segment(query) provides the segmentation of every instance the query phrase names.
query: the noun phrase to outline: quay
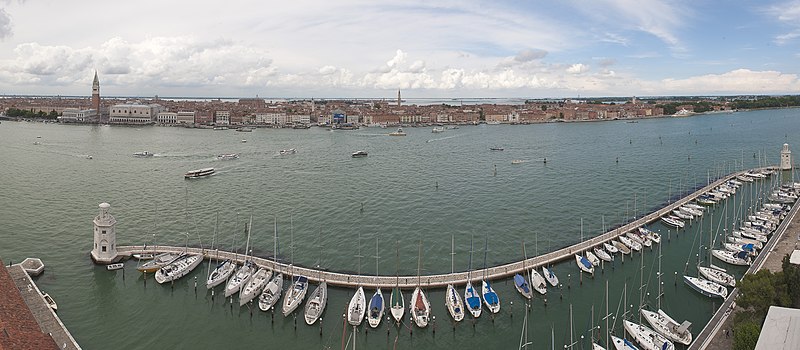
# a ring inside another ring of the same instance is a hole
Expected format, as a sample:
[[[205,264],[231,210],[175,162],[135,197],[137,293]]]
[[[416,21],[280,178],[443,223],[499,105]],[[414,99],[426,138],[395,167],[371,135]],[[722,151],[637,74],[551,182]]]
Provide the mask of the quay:
[[[772,170],[772,167],[739,171],[724,176],[664,207],[626,224],[603,234],[555,251],[523,260],[484,269],[476,269],[470,272],[473,281],[484,277],[489,280],[507,278],[531,268],[555,263],[567,259],[573,259],[575,253],[589,249],[654,221],[703,194],[742,174],[751,171]],[[460,285],[467,284],[468,272],[461,272],[415,276],[382,276],[360,275],[326,271],[277,262],[261,257],[249,257],[258,265],[293,276],[300,275],[306,276],[309,280],[318,282],[322,280],[333,286],[347,287],[370,286],[378,286],[382,288],[390,288],[397,285],[401,288],[412,289],[418,286],[425,288],[444,288],[449,284]],[[147,247],[143,246],[117,246],[114,261],[139,253],[152,253],[169,252],[178,253],[186,251],[191,254],[202,254],[205,259],[219,258],[232,260],[242,264],[244,259],[243,255],[225,251],[220,251],[198,248],[170,246]]]

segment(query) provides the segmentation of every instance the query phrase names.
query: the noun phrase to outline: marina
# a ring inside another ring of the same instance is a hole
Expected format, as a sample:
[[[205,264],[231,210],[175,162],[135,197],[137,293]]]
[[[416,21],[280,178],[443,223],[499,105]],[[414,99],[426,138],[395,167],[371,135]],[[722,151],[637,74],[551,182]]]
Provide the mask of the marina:
[[[58,303],[59,313],[84,347],[97,347],[100,339],[87,330],[99,327],[80,310],[94,308],[64,292],[63,280],[87,281],[70,288],[104,291],[97,307],[125,310],[130,322],[111,316],[120,325],[133,323],[155,336],[146,343],[161,347],[176,344],[222,344],[208,336],[205,325],[180,328],[194,339],[177,341],[144,320],[203,317],[227,339],[238,338],[250,345],[265,341],[310,348],[339,347],[339,342],[356,342],[357,348],[384,347],[388,332],[399,348],[475,345],[515,346],[527,300],[515,290],[512,275],[525,269],[552,270],[561,288],[548,286],[547,295],[533,294],[528,332],[537,339],[569,345],[569,303],[576,309],[574,335],[586,334],[582,319],[594,305],[596,325],[602,305],[589,303],[608,280],[610,312],[614,312],[626,281],[629,300],[639,299],[640,259],[644,259],[644,278],[652,280],[648,300],[655,304],[655,256],[659,243],[624,256],[616,253],[612,262],[601,259],[592,277],[580,272],[569,249],[585,251],[624,238],[632,241],[624,231],[643,226],[628,225],[652,215],[646,227],[659,235],[664,253],[662,307],[673,319],[691,321],[695,336],[720,305],[682,284],[683,274],[694,276],[695,236],[707,241],[712,211],[715,225],[726,215],[734,216],[733,200],[719,201],[680,230],[663,226],[654,214],[679,209],[675,204],[724,174],[739,174],[743,158],[745,169],[759,168],[760,146],[746,144],[739,150],[714,155],[692,154],[692,162],[671,162],[678,170],[646,160],[659,152],[658,136],[633,137],[633,147],[645,148],[645,156],[635,165],[624,155],[617,171],[613,154],[608,166],[584,161],[597,155],[582,154],[569,162],[555,150],[547,149],[547,166],[538,161],[510,166],[512,159],[542,159],[541,153],[523,156],[517,136],[547,129],[574,132],[624,127],[668,129],[671,124],[713,122],[714,133],[729,124],[743,124],[734,114],[718,124],[710,118],[576,125],[465,127],[449,132],[446,142],[426,142],[432,133],[411,128],[405,138],[384,138],[394,143],[424,144],[434,148],[412,162],[401,159],[379,138],[371,137],[369,129],[323,134],[312,127],[303,138],[338,141],[338,154],[326,155],[330,162],[315,160],[321,149],[280,130],[255,130],[242,150],[229,143],[200,155],[176,156],[158,147],[147,147],[159,155],[146,162],[131,162],[157,170],[134,172],[124,166],[114,174],[146,174],[149,183],[121,197],[128,183],[103,183],[79,204],[58,214],[78,218],[75,222],[59,220],[77,243],[63,243],[75,253],[58,257],[60,250],[38,255],[49,267],[38,281]],[[215,263],[232,257],[241,262],[246,253],[241,226],[254,213],[252,259],[268,268],[273,261],[284,275],[283,293],[297,274],[309,278],[309,295],[327,274],[342,275],[341,280],[329,281],[327,306],[313,327],[293,325],[311,296],[307,297],[291,316],[253,311],[255,301],[238,308],[238,294],[232,308],[219,287],[213,292],[203,288],[208,269],[204,264],[179,280],[161,285],[153,282],[153,275],[135,272],[136,260],[125,261],[124,273],[107,272],[104,266],[87,265],[66,271],[71,261],[87,260],[87,213],[101,201],[112,203],[118,220],[118,248],[132,255],[134,247],[143,252],[183,251],[186,231],[190,232],[189,253],[200,253]],[[358,275],[354,257],[358,231],[372,244],[378,232],[381,267],[399,260],[399,269],[383,268],[379,279],[387,304],[396,284],[402,288],[406,311],[399,328],[384,320],[376,330],[361,325],[357,340],[342,329],[342,314],[356,287],[346,283],[363,282],[365,303],[375,291],[375,272],[368,268]],[[484,274],[503,304],[497,315],[487,311],[476,320],[468,313],[462,322],[453,323],[445,304],[447,282],[452,280],[459,295],[465,290],[471,232],[476,235],[475,256],[487,255],[486,270],[478,260],[470,277],[477,288]],[[430,322],[426,328],[409,331],[409,302],[418,282],[430,303]],[[216,154],[237,151],[242,158],[218,166],[216,175],[203,181],[181,183],[180,175],[188,169],[203,169]],[[340,175],[351,166],[372,175],[334,182],[335,186],[315,186],[311,180],[321,173]],[[266,160],[281,168],[258,168],[257,174],[293,175],[293,182],[250,181],[249,166]],[[773,176],[746,185],[729,198],[745,198],[744,207],[760,188],[770,188],[777,179]],[[436,149],[455,145],[475,144],[465,161]],[[475,142],[499,130],[508,135],[503,152],[489,151],[498,141]],[[692,139],[701,126],[693,125],[689,131],[663,132],[665,144],[675,139]],[[289,217],[294,212],[295,264],[288,259]],[[281,254],[273,255],[273,217],[278,217]],[[218,242],[209,250],[215,212],[221,208]],[[274,157],[274,150],[298,146],[305,150],[292,157]],[[75,154],[93,153],[97,167],[109,165],[108,153],[76,151]],[[356,149],[369,149],[370,157],[354,163],[347,157]],[[420,171],[424,180],[400,185],[398,179]],[[418,241],[423,240],[423,269],[417,277]],[[522,174],[549,183],[544,187],[530,187]],[[114,342],[137,345],[143,340],[119,335]],[[586,244],[578,241],[579,218],[584,217]],[[453,210],[451,203],[474,208],[468,216]],[[729,272],[740,278],[746,267],[725,266]],[[611,335],[623,336],[621,321],[611,326]],[[664,174],[654,178],[635,174],[644,163],[650,168],[640,174]],[[597,170],[592,178],[578,175],[584,167]],[[460,178],[447,180],[439,175],[446,169]],[[485,231],[490,233],[488,249],[480,244]],[[273,143],[265,146],[260,134],[268,132]],[[11,229],[21,232],[19,222],[8,218]],[[21,252],[27,251],[25,241],[13,241]],[[371,179],[377,174],[395,174],[376,182]],[[450,242],[455,234],[454,273]],[[134,129],[105,128],[104,132],[126,132]],[[568,177],[569,186],[550,185]],[[117,153],[128,156],[143,145]],[[303,164],[323,164],[318,172]],[[520,245],[524,239],[528,254],[525,260]],[[655,145],[641,146],[646,139],[655,139]],[[669,152],[678,154],[687,152],[671,146]],[[712,159],[729,158],[727,166]],[[38,130],[49,141],[57,137]],[[230,244],[232,232],[237,232],[233,249]],[[247,149],[261,148],[263,156]],[[774,140],[763,147],[776,148]],[[343,197],[330,197],[333,190]],[[690,269],[683,270],[690,256]],[[184,133],[180,130],[151,130]]]

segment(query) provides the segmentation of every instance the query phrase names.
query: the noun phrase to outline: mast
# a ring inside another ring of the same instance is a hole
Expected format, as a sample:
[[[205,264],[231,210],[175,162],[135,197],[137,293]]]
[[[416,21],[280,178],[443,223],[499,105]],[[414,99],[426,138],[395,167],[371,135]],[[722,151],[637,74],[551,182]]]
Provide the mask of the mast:
[[[400,241],[396,240],[396,287],[394,288],[399,288],[399,242]]]
[[[487,257],[488,247],[488,233],[485,237],[485,242],[484,257],[484,261],[483,278],[485,281],[486,277],[486,271],[487,273],[486,266]]]
[[[421,282],[421,275],[420,277],[421,271],[421,246],[422,240],[420,239],[419,247],[418,260],[418,288],[420,288]]]
[[[216,241],[216,237],[218,224],[218,213],[217,211],[216,217],[214,231],[211,248],[212,252],[214,249],[214,245]],[[207,280],[210,275],[210,269],[212,264],[209,262],[207,270]],[[218,259],[219,253],[218,255],[218,250],[217,248],[216,255],[216,260],[218,263]]]
[[[451,275],[454,271],[454,254],[455,256],[454,249],[454,235],[451,234]]]
[[[379,264],[378,247],[378,238],[376,235],[376,256],[375,254],[376,262],[376,286],[378,283],[378,278],[379,272],[378,268]],[[378,286],[378,290],[380,287],[381,286]]]
[[[471,270],[472,256],[474,248],[474,236],[475,235],[471,236],[471,242],[470,240],[471,245],[470,248],[470,252],[469,265],[467,283],[471,282],[470,278],[471,274]]]
[[[290,238],[291,252],[290,263],[291,269],[290,273],[294,271],[293,260],[294,245],[293,238],[293,223],[292,216],[290,213]]]
[[[608,319],[610,315],[609,313],[608,296],[608,278],[606,281],[606,314],[605,318],[606,328],[606,339],[605,346],[610,348],[609,343],[609,336]]]
[[[278,255],[277,246],[278,241],[277,220],[277,216],[275,216],[274,227],[274,251],[273,255],[274,265],[275,268],[278,268],[277,259],[277,253]]]

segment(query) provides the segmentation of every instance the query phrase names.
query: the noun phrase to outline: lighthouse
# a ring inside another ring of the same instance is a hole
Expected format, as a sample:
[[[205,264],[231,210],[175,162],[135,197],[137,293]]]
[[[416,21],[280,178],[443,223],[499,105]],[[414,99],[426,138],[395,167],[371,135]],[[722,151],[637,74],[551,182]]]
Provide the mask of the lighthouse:
[[[117,257],[116,242],[116,235],[115,230],[116,220],[113,216],[109,214],[110,204],[104,202],[99,205],[99,214],[93,219],[94,229],[94,244],[91,253],[91,257],[95,263],[104,264],[109,264],[114,262]]]
[[[780,168],[782,170],[790,170],[792,169],[792,165],[791,152],[789,149],[789,145],[785,143],[781,151],[780,155],[781,159]]]

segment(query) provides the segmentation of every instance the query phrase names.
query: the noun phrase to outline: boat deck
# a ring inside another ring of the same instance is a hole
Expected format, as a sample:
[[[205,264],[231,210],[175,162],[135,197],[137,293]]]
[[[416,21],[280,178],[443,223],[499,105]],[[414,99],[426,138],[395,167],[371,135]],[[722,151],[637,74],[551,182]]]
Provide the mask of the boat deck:
[[[563,260],[573,258],[574,253],[585,250],[614,238],[629,231],[658,220],[662,216],[735,177],[753,169],[730,174],[719,179],[660,209],[648,214],[629,223],[600,235],[561,249],[531,258],[484,269],[476,269],[471,272],[472,281],[480,280],[484,274],[488,280],[507,278],[533,266],[549,265]],[[325,280],[329,285],[345,287],[356,287],[360,285],[377,286],[389,288],[395,286],[398,281],[397,277],[392,275],[382,276],[361,275],[318,270],[301,266],[289,265],[260,257],[251,257],[255,262],[270,269],[277,270],[289,275],[305,275],[312,281]],[[435,274],[420,276],[399,276],[399,287],[404,288],[415,288],[419,282],[423,288],[443,288],[450,284],[466,284],[468,272],[456,272],[455,273]],[[125,256],[145,252],[143,246],[118,246],[118,254]],[[203,254],[205,259],[217,256],[216,251],[199,248],[188,248],[190,254]],[[243,264],[243,256],[225,251],[219,251],[219,259],[231,259]],[[157,246],[156,251],[161,252],[181,252],[187,248],[176,246]],[[147,247],[147,253],[153,253],[153,247]]]

